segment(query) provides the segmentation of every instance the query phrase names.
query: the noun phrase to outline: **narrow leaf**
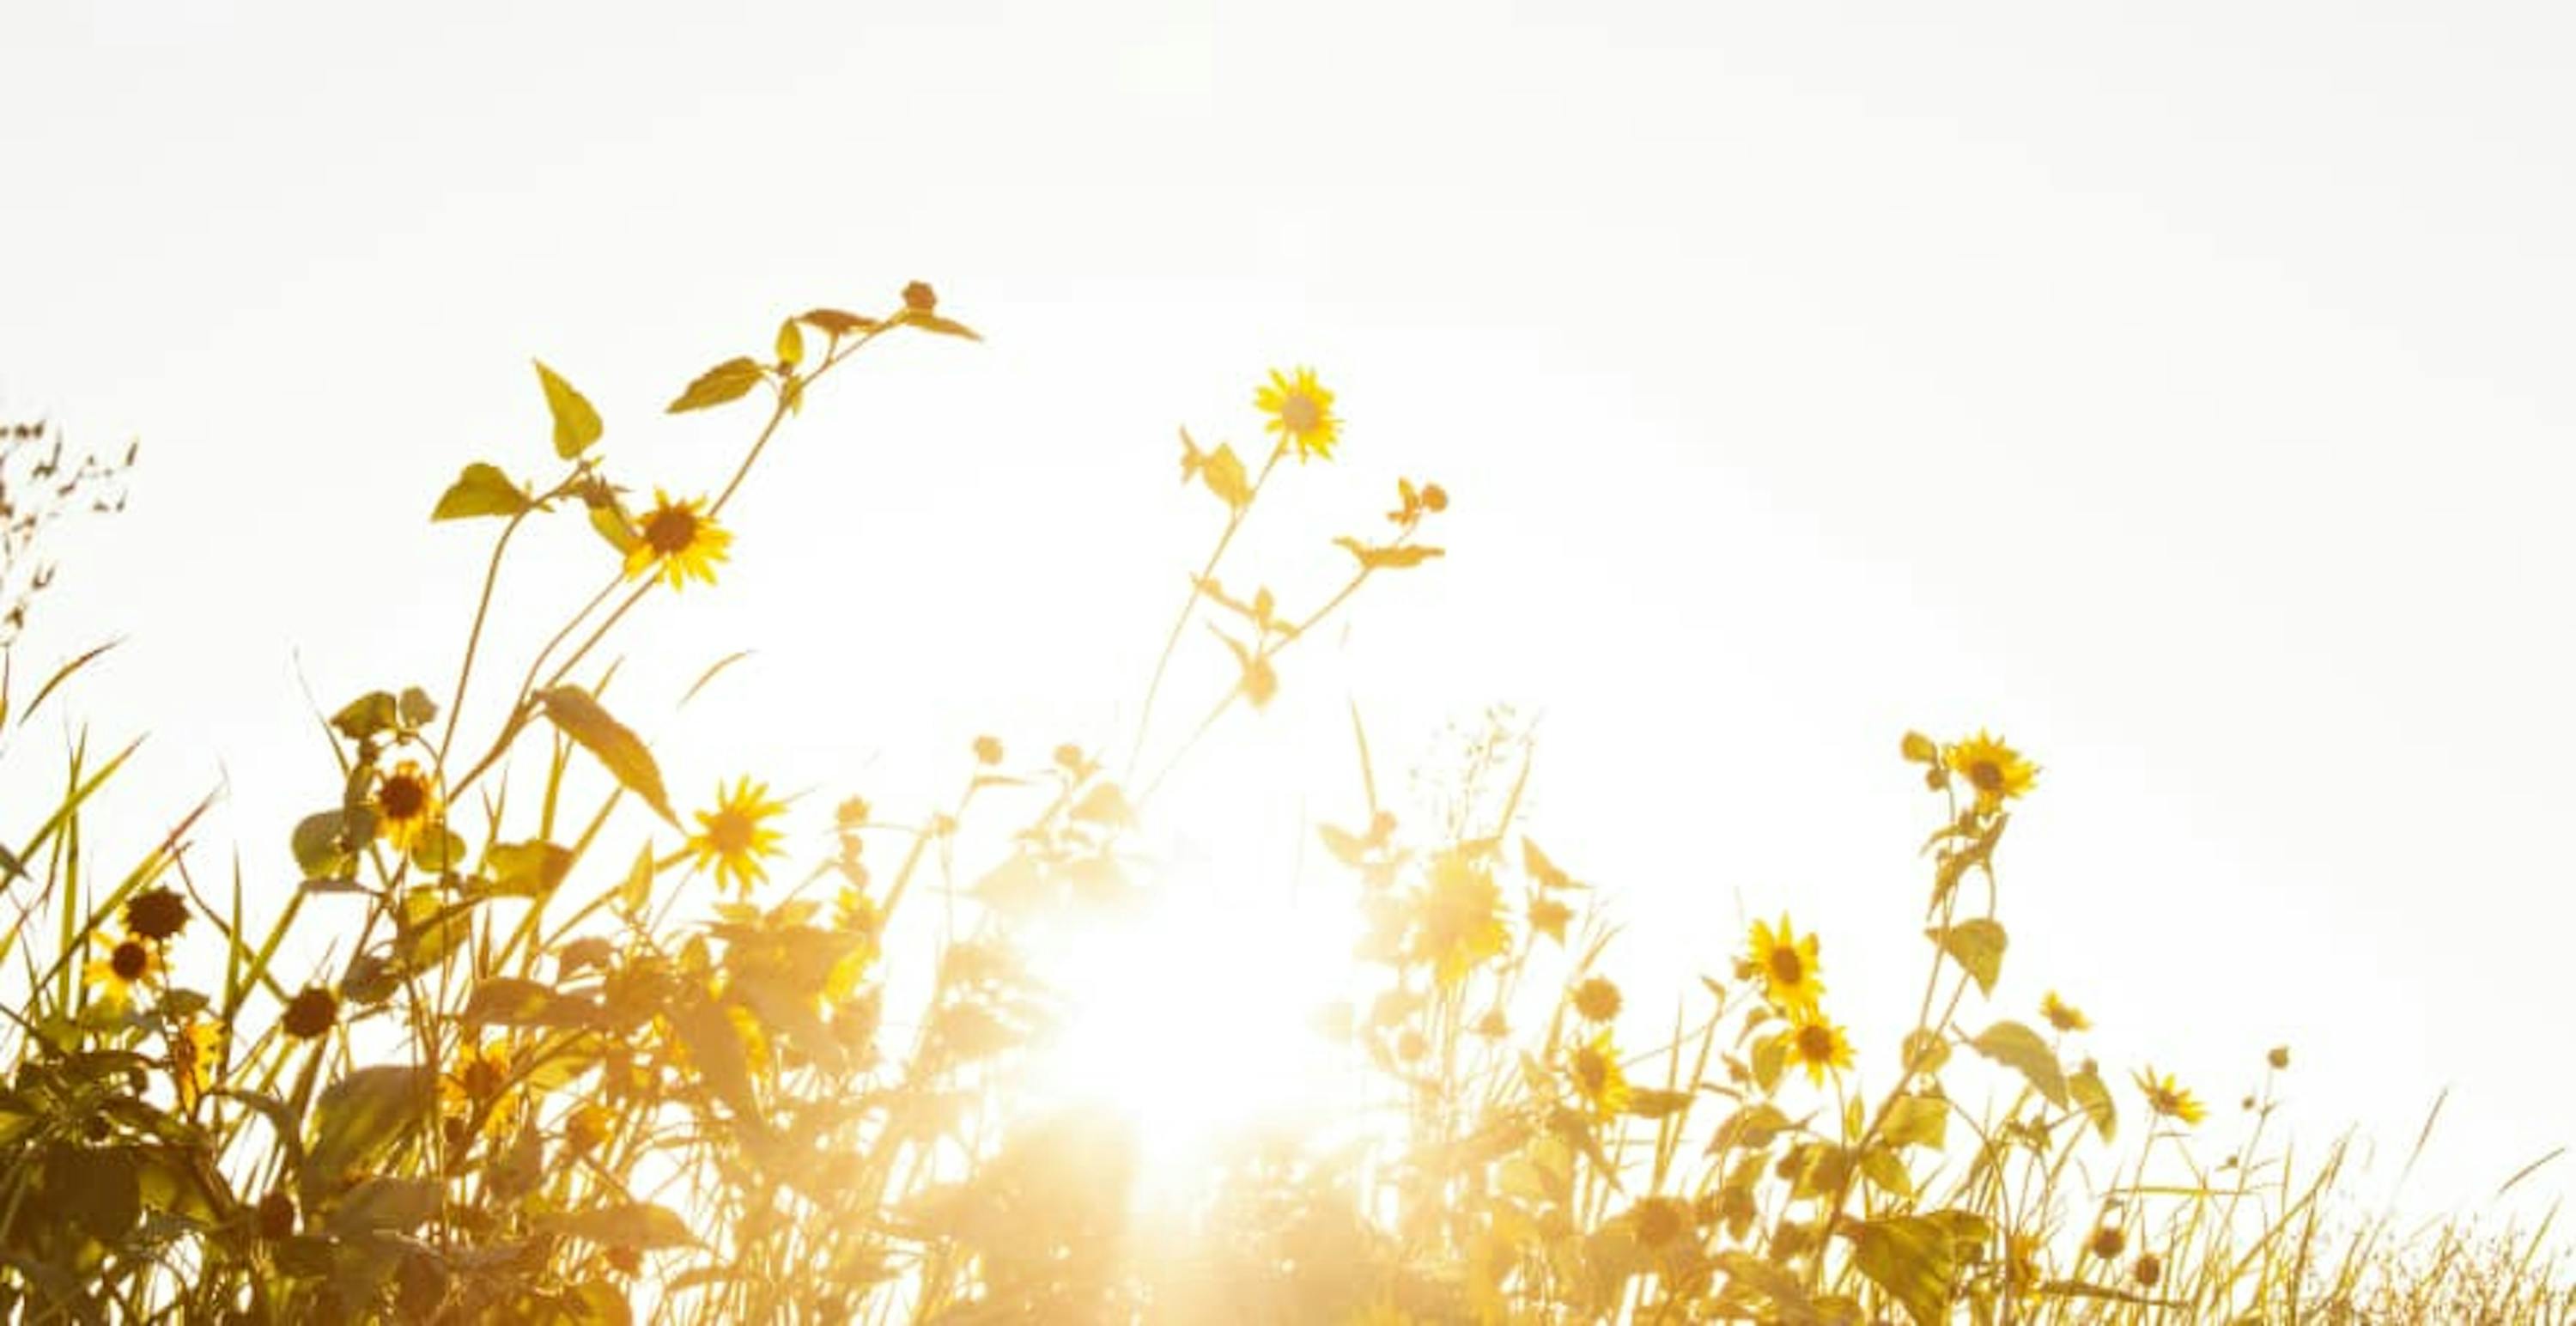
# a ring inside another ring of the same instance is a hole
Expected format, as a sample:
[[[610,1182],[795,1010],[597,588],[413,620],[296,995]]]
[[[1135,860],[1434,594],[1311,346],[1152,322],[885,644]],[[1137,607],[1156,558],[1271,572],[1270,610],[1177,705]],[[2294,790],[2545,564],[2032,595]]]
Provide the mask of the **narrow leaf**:
[[[647,745],[581,689],[567,684],[537,693],[547,718],[600,761],[622,785],[637,794],[664,820],[678,826],[657,765]]]
[[[681,395],[665,408],[668,413],[681,413],[707,408],[735,400],[746,394],[764,378],[765,372],[757,362],[747,357],[737,357],[711,368],[694,380]]]

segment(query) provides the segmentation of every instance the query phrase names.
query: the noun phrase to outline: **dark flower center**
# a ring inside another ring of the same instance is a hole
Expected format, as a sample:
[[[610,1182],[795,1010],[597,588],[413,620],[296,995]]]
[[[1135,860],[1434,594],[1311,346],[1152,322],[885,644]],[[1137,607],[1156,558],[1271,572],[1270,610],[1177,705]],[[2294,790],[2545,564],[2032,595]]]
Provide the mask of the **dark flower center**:
[[[2003,773],[1997,762],[1982,759],[1971,762],[1966,772],[1972,784],[1982,792],[1993,793],[2001,792],[2006,784]]]
[[[684,506],[667,506],[655,510],[645,521],[643,533],[646,542],[656,553],[668,557],[684,552],[695,543],[700,522],[695,513]]]
[[[145,944],[135,939],[127,939],[116,946],[112,951],[109,964],[112,971],[119,980],[130,983],[140,980],[150,970],[151,952]]]
[[[422,817],[428,802],[428,788],[421,778],[407,774],[396,774],[385,779],[379,793],[379,805],[385,818],[396,821],[405,821]]]
[[[1315,432],[1322,423],[1322,409],[1312,397],[1302,392],[1290,392],[1285,395],[1280,407],[1280,418],[1285,427],[1292,433],[1301,436]]]
[[[1805,974],[1803,961],[1797,949],[1785,943],[1772,946],[1766,962],[1772,979],[1781,986],[1796,986],[1802,982]]]
[[[748,855],[754,849],[757,827],[756,822],[744,811],[728,808],[718,812],[707,822],[707,839],[722,856]]]
[[[1586,1096],[1597,1097],[1606,1089],[1609,1067],[1606,1057],[1590,1047],[1575,1052],[1572,1063],[1573,1073],[1579,1087]]]
[[[1835,1044],[1831,1029],[1822,1025],[1810,1024],[1799,1027],[1796,1036],[1796,1046],[1803,1061],[1821,1064],[1830,1063],[1834,1056]]]

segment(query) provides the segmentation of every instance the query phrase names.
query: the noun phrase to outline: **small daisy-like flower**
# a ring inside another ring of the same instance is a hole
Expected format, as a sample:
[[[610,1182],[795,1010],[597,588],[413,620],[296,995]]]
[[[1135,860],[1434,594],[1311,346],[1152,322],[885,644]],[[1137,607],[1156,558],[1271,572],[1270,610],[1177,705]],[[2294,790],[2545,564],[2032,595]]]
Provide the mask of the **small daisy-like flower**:
[[[2155,1114],[2179,1120],[2186,1125],[2196,1125],[2206,1117],[2205,1107],[2187,1090],[2178,1086],[2170,1073],[2158,1078],[2150,1067],[2135,1072],[2135,1082],[2146,1098],[2148,1106]]]
[[[112,1007],[123,1008],[131,1002],[134,991],[157,979],[164,971],[158,947],[152,941],[132,934],[114,940],[104,933],[93,932],[92,942],[99,955],[86,964],[84,982],[99,991],[100,999]]]
[[[1443,986],[1455,985],[1478,965],[1505,952],[1510,939],[1503,915],[1500,889],[1488,872],[1459,852],[1445,852],[1434,862],[1428,887],[1417,902],[1413,957],[1433,965],[1435,978]]]
[[[1767,923],[1756,921],[1751,931],[1748,959],[1750,970],[1764,981],[1766,997],[1773,1006],[1787,1012],[1815,1009],[1823,989],[1818,972],[1818,938],[1812,934],[1799,939],[1784,912],[1776,932]]]
[[[124,911],[126,926],[129,932],[148,941],[163,942],[175,937],[183,930],[190,917],[187,902],[178,892],[165,886],[156,886],[137,893],[128,899]]]
[[[338,1023],[340,1000],[330,991],[320,987],[308,987],[290,999],[281,1018],[280,1027],[289,1038],[314,1039],[326,1034]]]
[[[1573,1051],[1568,1060],[1567,1071],[1578,1093],[1598,1120],[1605,1122],[1615,1117],[1629,1102],[1631,1091],[1608,1031],[1604,1030]]]
[[[1595,976],[1587,979],[1576,986],[1572,993],[1572,1003],[1579,1015],[1589,1021],[1606,1023],[1616,1017],[1624,1003],[1617,985],[1605,978]]]
[[[1950,746],[1944,759],[1947,768],[1964,779],[1975,789],[1978,805],[1989,810],[1999,808],[2003,800],[2021,797],[2033,787],[2038,768],[1999,738],[1990,737],[1982,728],[1975,736]]]
[[[2040,1008],[2043,1017],[2053,1028],[2062,1033],[2088,1031],[2091,1025],[2085,1015],[2078,1009],[2062,1000],[2056,991],[2050,990],[2044,995]]]
[[[629,580],[648,574],[657,564],[667,584],[676,591],[692,576],[708,584],[715,583],[714,563],[726,560],[732,536],[701,511],[701,500],[676,501],[657,487],[655,507],[638,521],[639,536],[627,557],[624,573]]]
[[[1853,1064],[1852,1051],[1843,1031],[1815,1009],[1809,1008],[1800,1012],[1789,1029],[1779,1035],[1787,1064],[1804,1068],[1815,1085],[1823,1085],[1827,1072],[1849,1069]]]
[[[394,770],[380,777],[372,801],[377,820],[377,834],[397,851],[406,853],[437,823],[442,807],[433,782],[417,761],[400,761]]]
[[[2091,1256],[2107,1261],[2119,1258],[2125,1250],[2125,1234],[2119,1227],[2106,1225],[2096,1229],[2087,1241],[2086,1250]]]
[[[1330,412],[1335,396],[1319,385],[1313,369],[1299,366],[1292,377],[1277,370],[1271,371],[1269,382],[1258,390],[1254,404],[1271,417],[1265,429],[1279,436],[1281,447],[1295,446],[1301,461],[1309,457],[1329,459],[1341,421]]]
[[[765,822],[785,811],[784,805],[767,800],[767,787],[744,776],[728,794],[720,783],[717,809],[695,813],[702,831],[688,840],[687,848],[696,854],[695,867],[704,868],[712,864],[720,888],[731,881],[745,897],[753,885],[767,878],[761,858],[777,854],[781,834]]]
[[[512,1049],[508,1041],[495,1039],[481,1045],[459,1044],[450,1070],[439,1078],[437,1088],[441,1103],[449,1113],[479,1118],[485,1134],[496,1133],[514,1119],[519,1094],[513,1079]]]

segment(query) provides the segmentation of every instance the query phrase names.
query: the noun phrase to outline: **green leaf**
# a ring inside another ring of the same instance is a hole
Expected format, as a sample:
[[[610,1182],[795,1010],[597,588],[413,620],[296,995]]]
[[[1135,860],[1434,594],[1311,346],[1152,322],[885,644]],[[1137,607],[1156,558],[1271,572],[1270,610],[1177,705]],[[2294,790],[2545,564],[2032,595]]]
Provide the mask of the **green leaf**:
[[[397,706],[398,717],[404,726],[415,728],[424,727],[436,718],[440,707],[421,687],[411,686],[404,689],[399,696]]]
[[[1959,964],[1976,982],[1982,994],[1990,996],[1999,973],[2007,942],[2006,932],[2000,923],[1987,918],[1976,918],[1955,923],[1947,928],[1926,930],[1926,936],[1936,941],[1943,952]]]
[[[345,706],[330,719],[331,725],[351,741],[361,741],[394,728],[399,720],[399,704],[393,693],[379,690],[367,693]]]
[[[567,849],[542,840],[513,844],[494,844],[487,853],[485,865],[494,877],[492,892],[497,896],[542,897],[552,893],[568,875],[574,863],[574,854]]]
[[[658,766],[645,743],[578,687],[566,685],[539,692],[536,697],[550,721],[598,759],[621,784],[644,800],[661,818],[678,828],[678,821],[670,806]]]
[[[1912,1199],[1916,1194],[1915,1184],[1903,1161],[1894,1150],[1881,1146],[1873,1146],[1861,1154],[1860,1167],[1862,1174],[1881,1190],[1900,1199]]]
[[[603,434],[603,426],[599,416],[588,401],[566,381],[542,362],[532,361],[539,377],[553,422],[553,443],[558,456],[565,459],[577,457]]]
[[[374,832],[374,814],[362,808],[354,811],[330,810],[305,817],[293,829],[290,844],[299,867],[308,878],[337,878],[353,859],[355,848],[372,839]]]
[[[1890,1147],[1927,1146],[1937,1150],[1944,1146],[1947,1122],[1950,1112],[1948,1102],[1938,1097],[1919,1095],[1902,1095],[1891,1102],[1879,1136]]]
[[[835,338],[875,329],[880,325],[877,320],[831,308],[816,308],[799,315],[799,320],[818,329]]]
[[[424,834],[414,841],[408,857],[415,869],[432,874],[444,874],[454,869],[465,860],[469,846],[460,835],[441,826],[435,832]]]
[[[431,1115],[435,1071],[415,1065],[387,1064],[356,1069],[324,1089],[316,1101],[301,1182],[308,1208],[321,1196],[336,1191],[343,1176],[366,1165],[423,1126]]]
[[[2055,1053],[2035,1031],[2018,1022],[2007,1020],[1995,1023],[1971,1041],[1971,1046],[1986,1058],[2017,1070],[2050,1102],[2062,1108],[2068,1105],[2068,1089],[2062,1067]]]
[[[2069,1093],[2077,1106],[2087,1114],[2104,1144],[2112,1143],[2117,1125],[2117,1110],[2113,1097],[2096,1070],[2088,1067],[2079,1069],[2068,1078]]]
[[[899,323],[932,332],[977,341],[983,340],[980,335],[964,325],[932,313],[915,310],[907,310],[896,318]]]
[[[558,1001],[558,994],[544,983],[520,978],[491,977],[476,986],[461,1015],[462,1020],[471,1025],[529,1026],[547,1024],[546,1014]]]
[[[545,1216],[538,1221],[541,1228],[560,1236],[580,1239],[605,1247],[622,1247],[645,1251],[695,1245],[698,1241],[679,1214],[653,1203],[631,1203]]]
[[[1960,1259],[1949,1228],[1927,1217],[1899,1216],[1863,1222],[1854,1236],[1853,1262],[1863,1275],[1904,1306],[1918,1326],[1931,1326],[1950,1320],[1949,1305]]]
[[[329,1217],[328,1226],[332,1233],[345,1237],[375,1232],[409,1233],[437,1212],[440,1194],[438,1181],[420,1177],[374,1177],[362,1181],[343,1196]]]
[[[711,368],[694,380],[685,391],[666,408],[666,412],[675,414],[703,409],[739,399],[765,378],[765,371],[759,363],[747,357],[737,357]]]
[[[439,499],[430,518],[434,522],[490,516],[507,517],[523,514],[536,506],[530,495],[498,468],[487,463],[477,462],[466,466],[460,476]]]
[[[1767,1102],[1756,1102],[1742,1108],[1722,1123],[1714,1132],[1707,1148],[1709,1154],[1736,1148],[1760,1149],[1767,1146],[1778,1135],[1794,1126],[1791,1120],[1775,1106]]]
[[[750,1074],[748,1054],[739,1030],[724,1009],[699,990],[679,1000],[666,1013],[701,1080],[716,1097],[732,1107],[739,1118],[758,1119],[759,1109]]]

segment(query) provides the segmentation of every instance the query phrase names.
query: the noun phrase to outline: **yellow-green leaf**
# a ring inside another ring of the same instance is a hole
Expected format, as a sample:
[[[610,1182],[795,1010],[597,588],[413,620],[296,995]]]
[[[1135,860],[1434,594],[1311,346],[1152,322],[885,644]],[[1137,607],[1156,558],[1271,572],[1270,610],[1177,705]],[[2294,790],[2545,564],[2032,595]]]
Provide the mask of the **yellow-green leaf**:
[[[1891,1148],[1873,1146],[1861,1154],[1860,1168],[1863,1175],[1882,1191],[1901,1199],[1912,1199],[1916,1194],[1916,1187],[1901,1158]]]
[[[737,357],[711,368],[697,378],[667,407],[666,412],[675,414],[707,408],[739,399],[765,378],[765,371],[759,363],[747,357]]]
[[[1984,1057],[2018,1071],[2048,1100],[2063,1109],[2068,1103],[2068,1087],[2062,1067],[2055,1053],[2034,1030],[2018,1022],[2006,1020],[1995,1023],[1970,1043]]]
[[[2113,1097],[2095,1069],[2080,1068],[2068,1078],[2069,1094],[2079,1108],[2087,1114],[2103,1142],[2108,1144],[2113,1141],[2117,1124],[2117,1110]]]
[[[516,516],[533,508],[534,504],[529,494],[498,468],[487,463],[477,462],[466,466],[459,477],[440,498],[430,518],[434,522],[489,516]]]
[[[309,1205],[314,1198],[332,1190],[350,1170],[364,1169],[369,1161],[427,1122],[431,1111],[435,1070],[413,1065],[378,1065],[357,1069],[322,1090],[314,1106],[312,1140],[307,1148],[302,1179]]]
[[[875,329],[880,325],[877,320],[831,308],[815,308],[801,314],[798,320],[824,331],[827,335],[835,338]]]
[[[1854,1236],[1853,1264],[1874,1284],[1905,1307],[1918,1326],[1929,1326],[1950,1320],[1949,1306],[1958,1269],[1958,1252],[1949,1229],[1929,1217],[1899,1216],[1863,1222]]]
[[[570,459],[577,456],[603,434],[602,420],[589,402],[563,378],[540,361],[533,360],[553,422],[553,445],[559,457]]]
[[[1948,1102],[1938,1097],[1908,1094],[1897,1097],[1890,1104],[1879,1135],[1890,1147],[1927,1146],[1936,1149],[1943,1148],[1950,1110]]]
[[[1349,551],[1368,569],[1402,569],[1418,566],[1428,560],[1446,555],[1444,549],[1423,545],[1371,546],[1349,536],[1341,536],[1334,541]]]
[[[778,360],[782,365],[792,368],[801,363],[804,355],[803,337],[797,320],[792,318],[781,322],[775,340],[775,348]]]
[[[649,1203],[635,1203],[541,1216],[539,1227],[559,1236],[581,1239],[605,1247],[622,1247],[645,1251],[696,1244],[696,1239],[680,1216],[665,1207]]]
[[[551,893],[569,873],[573,863],[573,853],[551,842],[530,841],[521,843],[493,844],[487,850],[485,865],[493,877],[492,893],[503,896],[541,897]]]
[[[400,720],[399,703],[395,695],[387,691],[372,691],[345,706],[330,719],[331,725],[350,740],[361,741],[395,727]]]
[[[661,818],[677,827],[679,823],[669,804],[657,763],[645,743],[578,687],[566,685],[539,692],[536,697],[549,720],[600,761],[621,784],[641,797]]]
[[[1926,930],[1927,937],[1934,939],[1944,953],[1957,962],[1978,984],[1981,994],[1991,995],[2007,945],[2006,932],[2000,923],[1985,917],[1958,922],[1944,929]]]
[[[896,319],[902,324],[917,327],[927,331],[978,341],[982,339],[979,334],[964,325],[932,313],[916,310],[907,310]]]

